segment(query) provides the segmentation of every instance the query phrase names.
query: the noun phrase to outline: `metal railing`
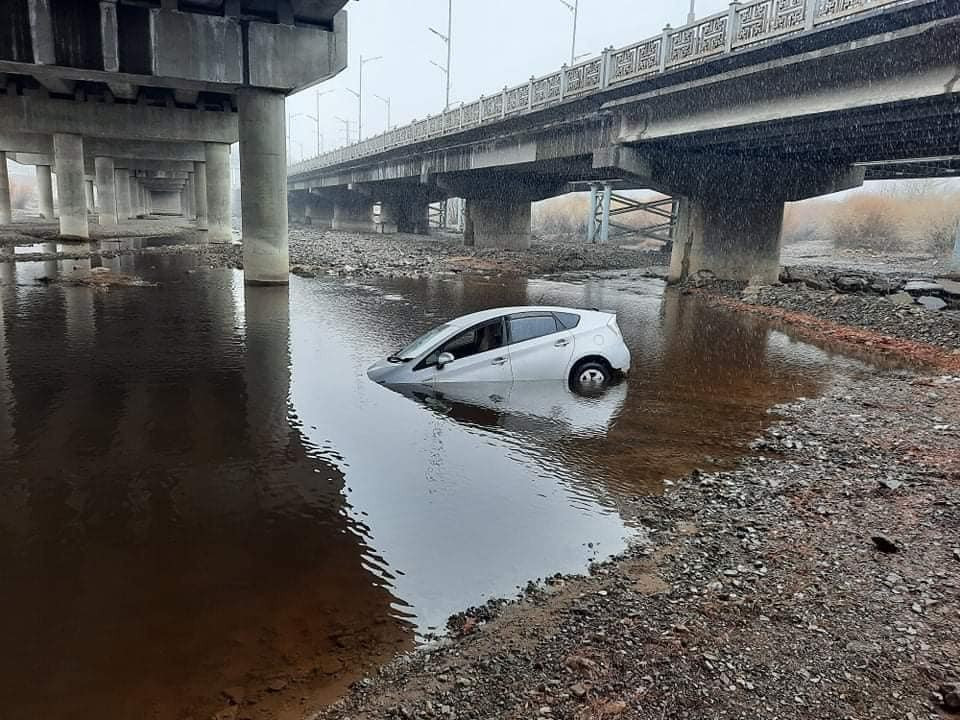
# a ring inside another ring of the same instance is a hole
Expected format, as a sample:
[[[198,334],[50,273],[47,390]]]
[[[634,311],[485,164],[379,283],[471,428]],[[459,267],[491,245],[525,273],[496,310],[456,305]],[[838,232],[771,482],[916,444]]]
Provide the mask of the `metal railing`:
[[[660,35],[618,49],[610,48],[598,56],[516,86],[427,118],[289,166],[289,174],[296,175],[348,162],[406,145],[459,132],[539,110],[564,101],[581,97],[696,63],[790,34],[815,30],[847,17],[885,6],[905,3],[910,0],[753,0],[748,2],[732,2],[728,10],[675,29],[667,26]]]

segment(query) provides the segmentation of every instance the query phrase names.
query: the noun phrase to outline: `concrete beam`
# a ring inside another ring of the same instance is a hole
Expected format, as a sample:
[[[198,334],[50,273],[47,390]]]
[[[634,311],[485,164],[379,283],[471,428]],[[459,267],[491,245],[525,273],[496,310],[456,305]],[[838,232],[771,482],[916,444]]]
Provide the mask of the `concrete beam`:
[[[164,142],[213,142],[232,143],[238,140],[237,116],[233,113],[165,108],[141,105],[80,102],[30,96],[9,96],[0,96],[0,133],[28,133],[52,135],[56,132],[67,132],[90,138],[119,139]]]
[[[109,156],[117,159],[128,158],[192,162],[204,160],[204,144],[197,142],[169,142],[135,141],[116,138],[84,138],[84,148],[86,157]],[[21,153],[52,154],[52,137],[29,132],[17,133],[11,132],[0,132],[0,150]]]

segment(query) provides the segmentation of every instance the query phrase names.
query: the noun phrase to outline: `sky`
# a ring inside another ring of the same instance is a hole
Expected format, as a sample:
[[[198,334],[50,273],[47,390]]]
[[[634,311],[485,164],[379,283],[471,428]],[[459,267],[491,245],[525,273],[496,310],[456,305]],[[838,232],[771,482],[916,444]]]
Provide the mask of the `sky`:
[[[325,150],[343,145],[345,140],[345,123],[336,118],[349,121],[352,139],[356,141],[359,102],[346,88],[359,91],[359,58],[383,57],[363,64],[363,133],[366,138],[387,128],[387,105],[375,96],[391,99],[391,125],[398,125],[442,111],[445,100],[445,75],[431,63],[446,64],[446,44],[429,30],[431,26],[446,35],[448,0],[351,0],[346,7],[349,14],[349,68],[327,82],[287,98],[288,117],[303,113],[317,117],[317,92],[324,93],[319,99],[320,128]],[[456,105],[554,71],[570,59],[573,16],[561,0],[452,0],[451,104]],[[620,47],[658,34],[668,22],[675,27],[686,22],[690,0],[579,0],[577,52],[597,55],[607,46]],[[292,162],[317,153],[317,125],[312,119],[300,116],[289,121]],[[728,9],[729,0],[695,0],[698,18]]]

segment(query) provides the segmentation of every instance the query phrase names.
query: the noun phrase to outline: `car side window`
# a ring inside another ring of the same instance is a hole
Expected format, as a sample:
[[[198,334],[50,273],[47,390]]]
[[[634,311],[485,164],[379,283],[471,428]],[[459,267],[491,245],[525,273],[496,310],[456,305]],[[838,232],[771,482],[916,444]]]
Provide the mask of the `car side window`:
[[[485,352],[497,349],[505,345],[504,329],[502,319],[498,318],[471,328],[453,337],[428,355],[416,369],[421,369],[436,364],[441,353],[450,352],[457,360]]]
[[[565,329],[570,330],[576,328],[579,324],[581,319],[579,315],[572,313],[556,312],[555,315],[560,325]]]
[[[553,314],[540,314],[538,315],[525,315],[513,316],[509,318],[510,337],[511,343],[517,343],[545,336],[558,332],[558,323]]]

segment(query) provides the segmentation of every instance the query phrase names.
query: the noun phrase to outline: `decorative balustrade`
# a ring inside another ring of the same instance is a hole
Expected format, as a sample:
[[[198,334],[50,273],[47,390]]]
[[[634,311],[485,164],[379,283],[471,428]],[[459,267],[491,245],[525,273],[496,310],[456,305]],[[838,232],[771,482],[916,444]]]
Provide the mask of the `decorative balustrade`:
[[[429,117],[350,146],[332,151],[291,166],[289,172],[295,174],[317,170],[447,134],[451,134],[545,108],[550,105],[600,92],[608,88],[638,81],[788,35],[813,31],[851,16],[902,3],[910,0],[752,0],[731,3],[729,10],[676,29],[668,27],[659,35],[619,49],[608,49],[601,55],[553,73]]]

